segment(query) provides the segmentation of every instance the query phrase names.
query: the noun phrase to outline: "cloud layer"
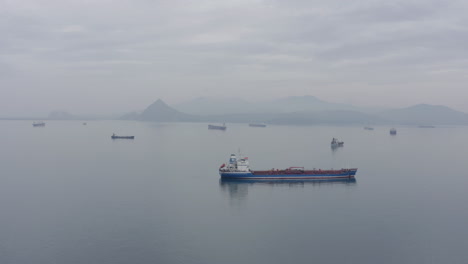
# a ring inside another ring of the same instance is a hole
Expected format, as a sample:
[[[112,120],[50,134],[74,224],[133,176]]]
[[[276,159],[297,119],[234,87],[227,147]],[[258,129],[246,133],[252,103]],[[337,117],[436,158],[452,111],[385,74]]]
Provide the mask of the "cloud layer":
[[[364,105],[405,106],[418,103],[444,104],[468,112],[466,84],[468,80],[468,1],[415,1],[319,1],[235,0],[223,1],[148,1],[112,1],[0,0],[0,116],[41,114],[58,108],[78,113],[106,113],[140,109],[161,97],[170,102],[176,102],[200,96],[235,96],[250,100],[261,100],[284,96],[311,94],[326,100]]]

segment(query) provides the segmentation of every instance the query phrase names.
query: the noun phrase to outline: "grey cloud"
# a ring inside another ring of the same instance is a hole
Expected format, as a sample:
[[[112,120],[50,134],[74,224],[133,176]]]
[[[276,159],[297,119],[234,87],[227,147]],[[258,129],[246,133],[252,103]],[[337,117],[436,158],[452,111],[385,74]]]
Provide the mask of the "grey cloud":
[[[236,85],[248,87],[248,97],[262,95],[270,88],[269,96],[279,97],[294,93],[312,93],[317,96],[330,96],[331,90],[337,94],[351,83],[374,83],[379,90],[379,85],[394,85],[396,80],[409,82],[414,91],[424,90],[425,78],[431,78],[436,83],[444,83],[447,74],[466,74],[468,34],[467,4],[462,1],[385,1],[369,0],[356,2],[342,1],[268,1],[207,1],[41,1],[40,5],[34,1],[10,2],[3,4],[0,19],[0,73],[4,77],[0,85],[8,83],[8,87],[20,87],[26,91],[40,82],[44,93],[51,95],[60,86],[78,99],[86,97],[87,93],[78,91],[81,85],[93,86],[102,94],[131,86],[135,93],[144,94],[144,98],[166,97],[170,100],[178,101],[206,93],[226,93]],[[147,102],[138,97],[129,102],[123,92],[116,92],[106,111],[123,111],[136,109],[121,109],[120,104],[128,108],[140,108]],[[48,105],[64,105],[62,101],[72,99],[49,96]],[[0,111],[22,111],[17,107],[5,101],[0,107]],[[83,111],[83,107],[70,101],[71,112]],[[310,88],[314,83],[326,86],[326,90]],[[5,98],[19,98],[10,89]],[[102,112],[102,107],[90,105],[86,108]],[[458,92],[463,83],[450,83]],[[357,97],[336,99],[362,101]],[[387,98],[369,98],[372,102]],[[460,104],[459,99],[453,98],[453,104]],[[414,104],[423,99],[414,97]],[[433,102],[447,105],[452,102]]]

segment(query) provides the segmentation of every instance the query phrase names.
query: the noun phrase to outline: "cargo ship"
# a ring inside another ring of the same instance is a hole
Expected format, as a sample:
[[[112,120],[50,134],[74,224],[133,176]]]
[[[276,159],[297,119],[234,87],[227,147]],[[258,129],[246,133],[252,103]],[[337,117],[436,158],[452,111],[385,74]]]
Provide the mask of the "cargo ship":
[[[33,122],[33,127],[45,127],[45,122],[39,121],[41,122]]]
[[[397,134],[397,130],[394,128],[390,129],[390,133],[389,131],[390,135],[396,135]]]
[[[208,129],[221,130],[226,130],[227,127],[226,126],[224,122],[222,126],[218,125],[213,125],[209,124],[208,127]]]
[[[260,123],[250,123],[249,126],[252,127],[266,127],[266,124]]]
[[[113,139],[133,139],[136,137],[134,136],[118,136],[114,134],[110,137]]]
[[[337,140],[339,139],[333,138],[331,142],[331,146],[332,148],[341,147],[344,145],[344,142],[342,141]]]
[[[238,159],[235,154],[231,154],[228,165],[222,164],[219,169],[220,176],[224,179],[265,180],[320,180],[349,179],[354,178],[358,168],[342,169],[333,170],[335,169],[325,170],[317,169],[307,170],[302,167],[291,167],[284,169],[258,170],[251,170],[249,166],[249,162],[247,157],[241,158]]]
[[[318,179],[314,180],[306,179],[303,180],[299,179],[284,179],[280,180],[270,179],[246,179],[224,178],[220,178],[219,182],[221,186],[222,185],[231,185],[238,186],[242,184],[249,184],[247,185],[256,184],[265,184],[270,186],[286,184],[291,185],[291,184],[298,185],[316,185],[339,184],[348,184],[352,185],[357,183],[357,180],[354,178],[349,178],[327,179],[322,180]]]

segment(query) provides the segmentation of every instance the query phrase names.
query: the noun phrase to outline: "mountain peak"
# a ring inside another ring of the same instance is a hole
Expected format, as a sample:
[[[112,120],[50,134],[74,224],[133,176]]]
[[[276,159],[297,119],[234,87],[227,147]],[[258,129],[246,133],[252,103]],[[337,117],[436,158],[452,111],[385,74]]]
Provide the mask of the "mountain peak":
[[[154,105],[158,105],[170,107],[161,99],[157,99],[156,101],[151,104]]]
[[[159,99],[147,107],[139,117],[141,120],[152,121],[168,122],[177,121],[188,121],[192,119],[190,115],[180,112],[166,104],[162,99]]]

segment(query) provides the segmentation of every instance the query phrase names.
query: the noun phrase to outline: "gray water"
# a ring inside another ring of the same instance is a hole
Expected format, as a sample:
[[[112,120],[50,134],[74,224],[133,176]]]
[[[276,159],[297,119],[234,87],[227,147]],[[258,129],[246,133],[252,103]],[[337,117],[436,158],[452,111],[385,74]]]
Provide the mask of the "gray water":
[[[375,127],[375,131],[367,131],[360,127],[307,126],[269,126],[265,128],[252,128],[244,124],[228,124],[228,131],[207,130],[207,124],[176,123],[166,124],[118,121],[89,121],[86,126],[77,121],[48,121],[45,128],[33,128],[30,121],[0,121],[0,264],[55,263],[67,264],[164,263],[427,263],[468,263],[468,127],[441,127],[433,128],[399,127],[397,136],[388,135],[389,127]],[[253,169],[285,168],[291,166],[304,166],[308,168],[330,168],[359,167],[355,182],[222,182],[216,169],[239,149],[249,160]],[[344,147],[332,151],[329,144],[333,136],[345,142]],[[111,133],[135,136],[135,140],[110,140]]]

